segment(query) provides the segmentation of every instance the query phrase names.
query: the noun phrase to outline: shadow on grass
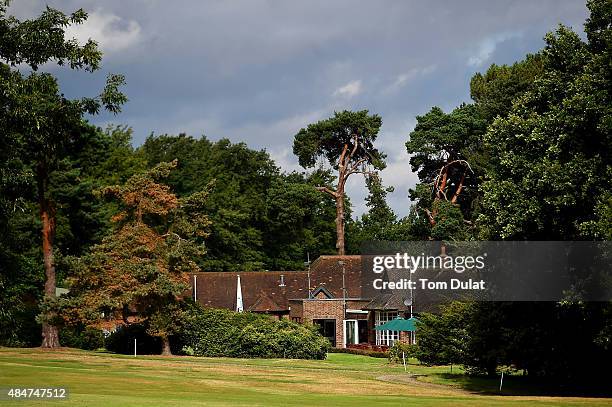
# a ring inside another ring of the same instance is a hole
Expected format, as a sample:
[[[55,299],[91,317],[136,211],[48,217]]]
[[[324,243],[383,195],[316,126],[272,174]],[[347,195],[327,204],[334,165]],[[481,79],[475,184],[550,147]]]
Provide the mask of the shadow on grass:
[[[527,376],[517,375],[510,375],[504,376],[502,389],[500,392],[500,376],[494,378],[479,376],[472,376],[464,374],[446,373],[437,373],[433,375],[439,377],[444,382],[452,382],[459,385],[460,388],[470,392],[485,395],[531,396],[579,397],[586,397],[603,398],[612,396],[612,390],[607,386],[603,386],[595,388],[581,388],[577,386],[571,386],[554,383],[547,381],[534,379]]]

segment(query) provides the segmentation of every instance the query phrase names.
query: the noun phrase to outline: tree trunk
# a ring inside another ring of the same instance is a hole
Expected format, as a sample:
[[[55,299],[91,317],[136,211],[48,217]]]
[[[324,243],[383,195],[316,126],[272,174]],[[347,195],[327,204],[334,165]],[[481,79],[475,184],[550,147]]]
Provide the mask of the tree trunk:
[[[336,227],[337,237],[336,246],[338,255],[345,255],[345,247],[344,224],[344,189],[337,189],[336,202]]]
[[[39,173],[38,178],[38,190],[40,211],[40,215],[42,223],[42,246],[45,275],[44,296],[51,299],[55,298],[56,281],[56,277],[53,254],[53,241],[55,230],[55,216],[53,207],[50,199],[46,196],[47,184],[46,175]],[[60,347],[59,334],[57,326],[52,325],[45,321],[42,326],[42,342],[41,347],[48,348],[55,348]],[[54,315],[46,315],[44,320],[48,321]]]
[[[170,342],[168,336],[163,336],[161,337],[162,341],[162,351],[161,355],[164,356],[171,356],[172,354],[170,346]]]
[[[47,323],[42,323],[42,335],[43,339],[41,347],[46,348],[59,348],[60,346],[58,328],[54,326]]]

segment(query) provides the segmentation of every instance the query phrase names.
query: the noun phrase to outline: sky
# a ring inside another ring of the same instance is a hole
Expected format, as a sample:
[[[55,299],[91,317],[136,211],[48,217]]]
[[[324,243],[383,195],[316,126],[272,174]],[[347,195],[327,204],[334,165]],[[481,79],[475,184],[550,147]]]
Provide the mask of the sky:
[[[102,69],[92,74],[46,65],[44,69],[58,75],[64,93],[70,97],[95,96],[102,89],[107,73],[123,73],[128,81],[124,90],[130,100],[119,115],[102,114],[89,120],[104,127],[108,124],[124,124],[133,128],[135,146],[139,145],[151,134],[187,134],[197,137],[203,135],[212,140],[227,138],[234,142],[245,142],[250,148],[265,149],[284,171],[301,170],[292,152],[293,137],[303,126],[333,116],[334,111],[367,109],[382,116],[383,123],[376,145],[388,155],[387,167],[382,173],[383,183],[396,189],[388,198],[391,206],[399,216],[405,216],[411,207],[407,192],[417,181],[404,146],[418,117],[437,105],[447,112],[463,102],[469,102],[469,81],[474,72],[484,72],[490,64],[510,64],[544,47],[543,36],[562,22],[580,33],[588,12],[582,0],[414,1],[361,1],[327,0],[322,1],[242,0],[222,1],[182,0],[172,1],[142,0],[72,0],[54,1],[14,0],[9,12],[20,18],[30,18],[40,13],[46,4],[68,13],[82,7],[90,14],[87,23],[67,30],[69,35],[83,41],[93,37],[104,52]],[[355,216],[366,211],[364,199],[367,193],[362,176],[353,175],[347,187]]]

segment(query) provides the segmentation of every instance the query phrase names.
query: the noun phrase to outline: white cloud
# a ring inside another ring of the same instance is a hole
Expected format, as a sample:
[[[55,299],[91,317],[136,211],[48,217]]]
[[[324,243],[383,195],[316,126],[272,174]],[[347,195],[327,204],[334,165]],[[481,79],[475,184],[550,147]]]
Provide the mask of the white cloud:
[[[518,32],[504,32],[506,33],[501,33],[481,41],[475,54],[469,57],[467,64],[469,66],[477,67],[482,65],[489,60],[496,48],[498,44],[510,39],[514,38],[518,38],[522,36],[522,34]]]
[[[79,42],[84,43],[90,38],[97,41],[102,51],[109,53],[123,50],[128,48],[137,43],[141,38],[141,27],[139,23],[133,20],[125,20],[114,14],[104,12],[99,10],[90,13],[87,20],[83,24],[70,26],[66,30],[66,37],[71,38],[76,38]]]
[[[333,96],[338,96],[342,97],[351,98],[355,96],[360,93],[361,93],[362,89],[362,84],[361,80],[354,80],[339,88],[334,91]]]
[[[267,150],[270,156],[275,163],[280,167],[282,171],[289,172],[295,171],[300,172],[306,171],[298,163],[297,158],[293,154],[292,148],[287,147],[283,148],[274,147]]]
[[[398,75],[393,83],[385,89],[385,93],[395,91],[403,87],[418,77],[428,74],[436,70],[436,65],[429,65],[421,68],[412,68],[405,72]]]

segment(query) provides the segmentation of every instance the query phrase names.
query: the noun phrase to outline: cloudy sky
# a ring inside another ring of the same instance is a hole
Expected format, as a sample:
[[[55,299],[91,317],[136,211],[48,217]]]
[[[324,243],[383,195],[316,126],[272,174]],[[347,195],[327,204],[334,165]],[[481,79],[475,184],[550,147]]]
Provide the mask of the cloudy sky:
[[[130,125],[134,131],[134,143],[139,146],[150,133],[204,135],[213,140],[225,137],[235,142],[245,141],[251,148],[266,149],[284,170],[300,169],[290,150],[294,134],[307,124],[331,116],[334,110],[367,109],[384,117],[378,146],[388,154],[388,167],[383,173],[384,183],[396,187],[389,201],[398,215],[405,215],[409,209],[408,191],[417,178],[410,170],[404,144],[415,123],[415,116],[423,114],[436,104],[446,111],[469,99],[469,77],[493,63],[511,63],[543,47],[543,35],[561,22],[580,32],[587,12],[582,0],[466,1],[289,1],[249,0],[239,1],[75,0],[53,1],[14,0],[10,11],[23,18],[38,14],[46,4],[69,12],[81,7],[91,14],[88,22],[69,32],[78,39],[94,38],[105,53],[102,70],[94,74],[51,68],[60,78],[66,94],[72,96],[95,95],[101,89],[107,72],[125,73],[127,80],[126,92],[130,100],[121,114],[115,117],[104,115],[91,119],[98,124],[114,123]],[[363,213],[364,181],[355,175],[348,189],[357,214]]]

